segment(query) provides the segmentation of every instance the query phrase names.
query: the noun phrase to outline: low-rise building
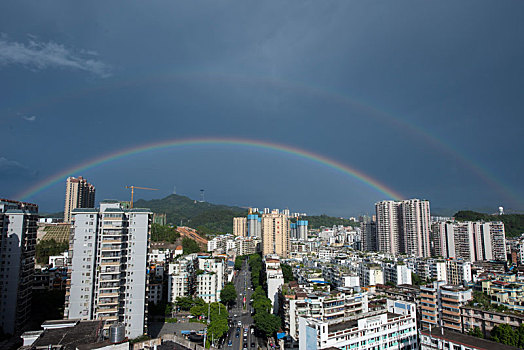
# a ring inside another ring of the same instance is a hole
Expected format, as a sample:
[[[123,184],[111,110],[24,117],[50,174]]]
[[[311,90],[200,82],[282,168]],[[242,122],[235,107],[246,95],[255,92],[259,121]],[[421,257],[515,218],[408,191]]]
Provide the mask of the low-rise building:
[[[417,338],[416,308],[414,304],[399,301],[387,300],[386,307],[380,310],[332,321],[322,321],[311,318],[299,317],[299,350],[318,349],[328,349],[332,348],[343,349],[418,349]]]
[[[489,337],[491,331],[495,326],[499,326],[503,324],[508,324],[516,329],[522,324],[524,324],[524,314],[500,312],[482,309],[478,307],[463,306],[461,307],[462,327],[462,332],[466,333],[477,326],[482,331],[485,338]]]
[[[421,330],[420,335],[420,350],[427,350],[443,349],[456,350],[484,350],[488,349],[507,350],[514,350],[518,348],[472,336],[453,331],[439,327],[435,327],[430,330]]]

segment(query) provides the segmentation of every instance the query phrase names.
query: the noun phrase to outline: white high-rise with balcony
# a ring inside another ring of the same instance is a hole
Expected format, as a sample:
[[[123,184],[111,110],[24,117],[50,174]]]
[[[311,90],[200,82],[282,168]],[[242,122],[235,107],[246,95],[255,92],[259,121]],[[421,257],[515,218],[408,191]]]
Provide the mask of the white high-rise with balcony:
[[[147,274],[148,264],[147,255],[149,247],[152,213],[149,209],[123,209],[119,202],[105,202],[100,204],[100,209],[73,209],[72,235],[70,245],[69,282],[66,294],[65,319],[101,320],[105,322],[103,329],[107,330],[111,324],[122,323],[125,327],[125,335],[131,339],[145,334],[147,322],[147,289],[148,281]]]

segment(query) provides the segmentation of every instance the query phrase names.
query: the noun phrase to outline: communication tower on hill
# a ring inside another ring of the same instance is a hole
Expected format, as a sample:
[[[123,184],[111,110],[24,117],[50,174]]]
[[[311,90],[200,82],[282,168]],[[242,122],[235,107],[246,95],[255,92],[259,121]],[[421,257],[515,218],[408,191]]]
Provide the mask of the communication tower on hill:
[[[201,196],[200,202],[205,202],[204,189],[201,189],[200,192],[200,198]]]

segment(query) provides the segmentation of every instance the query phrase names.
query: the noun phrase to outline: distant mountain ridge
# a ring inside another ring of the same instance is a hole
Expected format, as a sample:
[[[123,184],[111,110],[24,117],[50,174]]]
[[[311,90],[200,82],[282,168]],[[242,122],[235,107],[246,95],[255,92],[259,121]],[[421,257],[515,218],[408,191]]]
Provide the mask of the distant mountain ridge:
[[[233,226],[233,217],[247,215],[247,209],[238,207],[197,201],[182,195],[172,194],[161,199],[145,200],[139,200],[134,203],[134,207],[150,208],[154,213],[165,213],[168,223],[179,226],[179,225],[191,227],[199,230],[199,232],[206,234],[220,232],[232,232]]]

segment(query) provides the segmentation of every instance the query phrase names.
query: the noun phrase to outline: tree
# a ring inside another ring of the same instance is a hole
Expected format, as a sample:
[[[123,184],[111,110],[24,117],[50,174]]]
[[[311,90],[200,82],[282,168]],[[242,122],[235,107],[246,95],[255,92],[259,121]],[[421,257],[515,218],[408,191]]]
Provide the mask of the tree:
[[[423,282],[419,275],[416,275],[418,274],[412,272],[412,284],[415,285],[421,285]]]
[[[275,315],[270,314],[267,312],[257,312],[254,317],[255,326],[258,330],[262,332],[268,337],[276,333],[280,329],[281,325],[281,321],[279,317]]]
[[[164,242],[175,243],[180,236],[180,234],[176,231],[176,227],[171,227],[153,223],[151,226],[151,240],[154,242]]]
[[[183,253],[186,255],[187,254],[189,254],[201,252],[201,249],[197,242],[187,237],[184,237],[182,240]]]
[[[281,267],[283,274],[285,284],[295,280],[295,278],[293,274],[292,268],[290,265],[286,264],[281,264]]]
[[[524,348],[524,323],[521,323],[519,327],[516,332],[518,334],[519,342],[518,347],[522,349]]]
[[[469,335],[481,338],[485,337],[484,336],[480,328],[479,327],[475,327],[471,329],[470,329],[468,333]]]
[[[237,298],[237,293],[235,287],[233,283],[227,283],[222,289],[220,294],[220,298],[221,302],[227,305],[232,306],[235,302]]]
[[[35,256],[37,262],[43,264],[47,264],[49,260],[49,256],[52,256],[60,254],[68,250],[69,246],[68,242],[57,242],[53,239],[48,240],[42,240],[36,245]]]
[[[491,331],[491,337],[494,341],[508,345],[513,346],[518,346],[519,340],[518,333],[514,331],[510,325],[506,324],[502,324],[499,326],[495,326]]]
[[[247,256],[243,255],[245,256],[237,256],[235,259],[234,269],[237,270],[241,270],[242,266],[244,260],[246,260]]]

